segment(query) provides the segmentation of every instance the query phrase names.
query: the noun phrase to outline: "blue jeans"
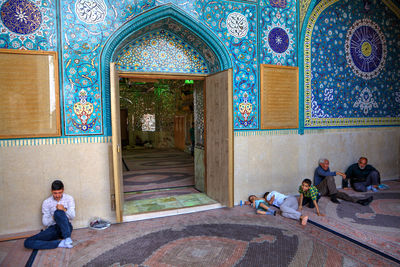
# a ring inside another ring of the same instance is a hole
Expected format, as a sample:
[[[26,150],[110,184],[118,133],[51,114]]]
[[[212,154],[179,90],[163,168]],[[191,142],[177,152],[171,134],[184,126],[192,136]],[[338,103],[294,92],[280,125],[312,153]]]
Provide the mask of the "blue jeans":
[[[355,191],[361,192],[365,192],[367,191],[367,187],[371,185],[379,185],[380,183],[380,176],[379,172],[375,171],[372,171],[367,177],[365,181],[363,182],[357,182],[353,183],[353,187]]]
[[[60,210],[56,210],[54,214],[54,219],[56,222],[56,224],[51,226],[37,234],[33,236],[26,239],[23,245],[27,248],[34,249],[50,249],[57,248],[61,240],[59,239],[64,239],[68,237],[71,237],[71,233],[73,228],[66,215],[64,211]]]

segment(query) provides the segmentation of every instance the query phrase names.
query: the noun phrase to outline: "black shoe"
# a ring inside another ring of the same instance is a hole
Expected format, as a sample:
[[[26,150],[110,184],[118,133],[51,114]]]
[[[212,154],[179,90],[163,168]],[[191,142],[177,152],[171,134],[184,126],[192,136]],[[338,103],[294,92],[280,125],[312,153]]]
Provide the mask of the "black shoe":
[[[370,204],[372,202],[373,198],[371,195],[370,197],[369,197],[365,199],[358,200],[357,203],[362,204],[360,205],[366,206]]]
[[[332,194],[330,197],[332,202],[338,204],[340,203],[337,198],[336,195],[337,194]]]
[[[373,200],[373,196],[371,196],[365,199],[365,205],[364,203],[365,206],[370,204]]]
[[[275,210],[273,214],[275,217],[277,212],[277,211]]]

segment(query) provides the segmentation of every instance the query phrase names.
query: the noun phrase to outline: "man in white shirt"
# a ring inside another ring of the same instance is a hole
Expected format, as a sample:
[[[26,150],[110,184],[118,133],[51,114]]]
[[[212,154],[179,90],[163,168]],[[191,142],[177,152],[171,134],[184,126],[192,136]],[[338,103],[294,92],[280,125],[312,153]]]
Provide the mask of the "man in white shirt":
[[[305,216],[301,215],[301,212],[297,211],[298,206],[298,202],[296,197],[294,196],[287,196],[283,194],[276,191],[271,191],[273,192],[267,192],[263,195],[268,203],[277,207],[280,208],[281,212],[282,212],[282,216],[300,221],[302,225],[306,225],[309,216]]]
[[[51,249],[59,247],[69,248],[73,247],[73,242],[71,238],[72,226],[70,222],[75,216],[75,205],[73,197],[64,193],[64,186],[62,182],[58,180],[54,180],[51,187],[52,196],[43,201],[42,208],[42,224],[47,227],[45,230],[25,240],[24,245],[26,248],[35,249]]]

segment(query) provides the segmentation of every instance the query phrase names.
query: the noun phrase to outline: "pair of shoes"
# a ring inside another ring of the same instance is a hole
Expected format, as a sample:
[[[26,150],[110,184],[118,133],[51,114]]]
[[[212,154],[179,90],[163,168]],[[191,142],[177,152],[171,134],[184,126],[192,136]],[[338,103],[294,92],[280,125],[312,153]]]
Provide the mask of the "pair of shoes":
[[[373,192],[377,192],[380,191],[376,188],[372,186],[371,189]]]
[[[277,212],[278,211],[274,210],[273,215],[276,216]]]
[[[368,205],[372,202],[373,198],[371,195],[370,197],[369,197],[365,199],[361,199],[357,201],[357,203],[363,205],[363,206],[367,206]]]
[[[330,197],[331,201],[334,203],[339,204],[340,203],[337,198],[336,194],[332,194]]]

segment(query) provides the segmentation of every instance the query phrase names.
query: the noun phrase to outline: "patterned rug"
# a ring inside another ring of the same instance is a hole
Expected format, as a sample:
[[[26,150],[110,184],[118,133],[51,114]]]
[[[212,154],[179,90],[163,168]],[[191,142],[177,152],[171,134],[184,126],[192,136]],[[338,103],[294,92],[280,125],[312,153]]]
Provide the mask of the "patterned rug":
[[[324,217],[319,217],[311,210],[305,207],[304,211],[310,216],[310,220],[320,225],[377,250],[394,258],[400,260],[400,181],[384,181],[391,188],[388,190],[381,190],[377,192],[371,192],[361,193],[350,190],[343,190],[343,192],[362,198],[373,196],[374,200],[369,206],[363,206],[353,203],[340,200],[341,204],[336,204],[332,202],[326,197],[321,198],[320,203],[321,212],[327,215]]]
[[[141,149],[137,150],[124,151],[122,152],[124,160],[130,170],[141,170],[156,169],[173,168],[191,166],[193,165],[193,159],[190,154],[181,151],[176,149],[152,149],[146,150]]]
[[[278,216],[257,215],[249,206],[231,208],[226,208],[208,211],[129,223],[116,224],[105,230],[101,231],[86,229],[74,230],[72,237],[77,245],[72,249],[59,249],[39,251],[33,266],[111,266],[115,267],[126,266],[234,266],[350,266],[396,266],[396,264],[366,249],[310,224],[303,227],[298,222]]]
[[[194,165],[193,160],[190,155],[181,151],[172,149],[166,150],[160,150],[153,149],[149,150],[137,150],[126,152],[124,154],[124,160],[130,171],[124,171],[123,176],[124,192],[132,192],[166,188],[190,186],[194,186]]]
[[[167,188],[176,187],[190,186],[194,185],[194,176],[193,174],[194,170],[193,165],[191,166],[179,168],[168,168],[152,170],[143,170],[124,172],[123,176],[124,192],[144,191],[146,190]]]

